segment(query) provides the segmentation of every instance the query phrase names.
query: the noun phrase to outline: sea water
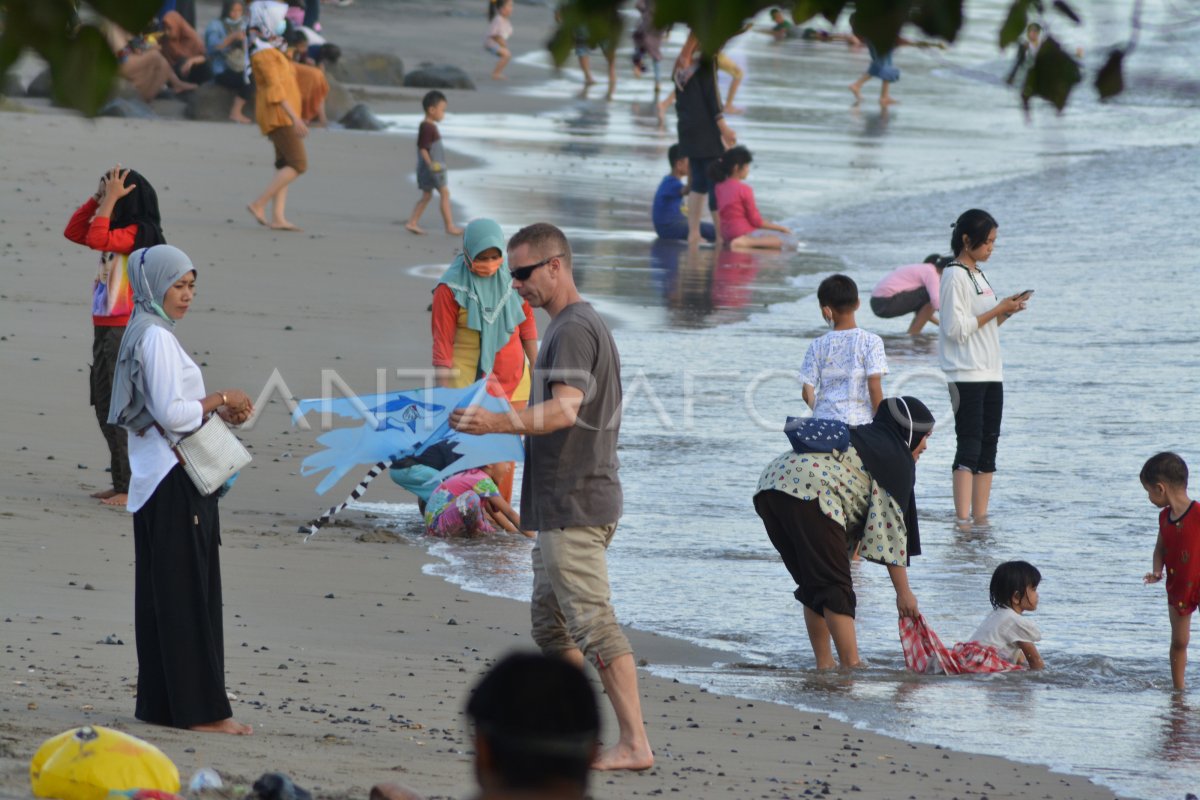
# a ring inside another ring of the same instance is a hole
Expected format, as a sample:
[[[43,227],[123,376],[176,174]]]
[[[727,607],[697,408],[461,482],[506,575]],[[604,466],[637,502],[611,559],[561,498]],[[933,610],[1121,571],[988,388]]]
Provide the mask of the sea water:
[[[1179,797],[1200,787],[1200,708],[1171,694],[1165,590],[1142,584],[1155,545],[1156,515],[1136,477],[1146,457],[1175,448],[1200,471],[1200,317],[1196,300],[1200,260],[1195,208],[1200,207],[1200,84],[1194,77],[1194,43],[1200,34],[1200,9],[1170,2],[1146,2],[1138,48],[1127,61],[1127,93],[1106,105],[1084,84],[1063,116],[1039,102],[1028,120],[1014,92],[1002,83],[1011,61],[994,44],[1007,3],[980,0],[954,49],[897,51],[896,107],[882,111],[873,81],[856,109],[846,86],[866,68],[866,53],[837,44],[772,41],[759,33],[743,34],[728,50],[747,72],[730,122],[755,156],[750,181],[764,216],[792,225],[803,244],[796,252],[744,255],[654,241],[648,208],[674,138],[673,110],[660,128],[650,79],[631,80],[623,51],[616,97],[606,102],[603,82],[581,97],[576,70],[553,74],[540,53],[523,60],[547,67],[547,80],[529,92],[564,99],[561,109],[536,116],[451,114],[440,127],[448,147],[482,157],[485,167],[451,174],[454,195],[473,216],[493,216],[509,231],[541,218],[563,226],[572,242],[580,290],[610,320],[620,350],[627,403],[619,442],[626,508],[609,558],[614,601],[623,623],[724,649],[729,659],[706,669],[655,668],[717,690],[823,711],[890,735],[1038,763],[1089,776],[1132,798]],[[946,642],[965,639],[988,612],[988,580],[996,564],[1019,557],[1039,566],[1045,672],[948,678],[905,672],[888,572],[874,563],[854,563],[860,647],[870,667],[849,675],[816,672],[791,584],[750,503],[762,466],[788,446],[780,430],[785,416],[806,414],[795,375],[809,341],[824,332],[814,293],[821,278],[837,270],[855,278],[864,301],[858,324],[883,336],[890,362],[884,392],[924,398],[940,421],[917,472],[924,554],[913,561],[909,578],[925,617]],[[955,435],[948,393],[937,363],[936,331],[909,338],[906,319],[877,320],[866,306],[871,286],[892,268],[948,249],[952,221],[970,207],[985,207],[1000,221],[996,251],[984,268],[1000,294],[1035,289],[1030,308],[1002,327],[1006,404],[989,524],[961,530],[954,526],[950,484]],[[435,572],[474,590],[527,599],[530,582],[527,541],[506,537],[486,542],[437,543]],[[1052,31],[1093,66],[1130,35],[1131,2],[1089,3],[1083,28],[1054,16]],[[420,531],[413,511],[401,509],[399,526]],[[1189,683],[1200,687],[1200,658],[1194,658]],[[677,30],[668,41],[670,58],[683,38]],[[415,130],[416,116],[396,121]]]

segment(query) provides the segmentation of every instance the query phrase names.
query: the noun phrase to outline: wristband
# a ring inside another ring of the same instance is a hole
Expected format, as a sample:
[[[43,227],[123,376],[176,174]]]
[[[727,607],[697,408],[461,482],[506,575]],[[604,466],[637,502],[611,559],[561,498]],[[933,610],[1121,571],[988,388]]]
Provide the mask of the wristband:
[[[228,403],[227,398],[225,393],[220,393],[220,395],[222,399],[222,405],[226,405],[227,407]]]

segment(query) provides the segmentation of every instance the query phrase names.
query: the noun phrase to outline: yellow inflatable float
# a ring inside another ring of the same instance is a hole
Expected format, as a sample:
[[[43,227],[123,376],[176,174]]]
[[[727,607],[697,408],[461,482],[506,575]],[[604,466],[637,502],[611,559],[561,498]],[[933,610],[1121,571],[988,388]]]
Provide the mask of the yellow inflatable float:
[[[30,775],[33,793],[37,797],[64,800],[105,800],[110,792],[137,789],[149,789],[177,793],[180,788],[179,772],[172,761],[154,745],[124,733],[99,726],[89,726],[66,731],[44,742],[35,754],[30,765]]]

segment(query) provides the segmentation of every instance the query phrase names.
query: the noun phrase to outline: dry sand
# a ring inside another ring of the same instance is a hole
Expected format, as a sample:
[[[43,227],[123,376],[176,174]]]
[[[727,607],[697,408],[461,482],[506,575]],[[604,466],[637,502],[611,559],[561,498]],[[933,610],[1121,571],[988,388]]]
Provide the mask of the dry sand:
[[[493,659],[514,648],[531,648],[525,604],[468,594],[421,572],[429,557],[421,546],[378,530],[360,513],[305,544],[295,528],[348,486],[319,499],[296,471],[315,435],[294,430],[277,393],[245,436],[257,458],[222,505],[227,667],[236,716],[257,729],[246,739],[145,726],[132,718],[136,662],[133,644],[131,519],[125,512],[99,506],[87,493],[108,486],[107,455],[86,398],[90,350],[89,285],[95,258],[60,234],[73,208],[91,193],[103,168],[117,160],[145,172],[158,188],[166,233],[198,266],[200,295],[176,332],[202,365],[209,388],[242,387],[255,397],[276,369],[294,396],[317,396],[323,370],[335,370],[351,386],[371,392],[381,368],[391,389],[409,385],[394,370],[423,368],[428,361],[429,280],[408,274],[413,265],[447,263],[457,243],[442,235],[411,237],[400,226],[416,196],[411,181],[413,138],[315,130],[309,141],[311,171],[294,186],[288,214],[306,233],[270,233],[254,224],[242,208],[269,178],[269,146],[252,127],[175,121],[85,121],[54,111],[0,114],[5,171],[0,199],[0,248],[8,274],[0,300],[0,476],[0,797],[29,797],[28,762],[41,740],[84,723],[109,725],[152,741],[174,759],[186,779],[199,766],[213,766],[233,784],[247,784],[267,769],[285,771],[321,796],[364,797],[372,783],[400,780],[432,796],[462,797],[472,793],[471,752],[460,711],[469,686]],[[782,706],[723,697],[643,673],[644,713],[659,764],[647,774],[597,774],[592,785],[596,797],[684,793],[697,797],[1103,798],[1112,792],[1046,769],[894,740]],[[486,80],[477,2],[387,4],[361,0],[349,9],[325,8],[326,29],[347,47],[393,45],[409,62],[457,60],[480,78],[480,92],[451,94],[452,112],[537,107]],[[709,664],[725,655],[635,631],[637,657],[658,664]],[[539,45],[549,12],[521,4],[516,18],[518,51]],[[406,90],[372,102],[381,111],[416,111],[420,92]],[[451,185],[487,177],[450,154]],[[535,69],[511,66],[514,83],[541,78]],[[398,497],[395,487],[379,485],[374,499]]]

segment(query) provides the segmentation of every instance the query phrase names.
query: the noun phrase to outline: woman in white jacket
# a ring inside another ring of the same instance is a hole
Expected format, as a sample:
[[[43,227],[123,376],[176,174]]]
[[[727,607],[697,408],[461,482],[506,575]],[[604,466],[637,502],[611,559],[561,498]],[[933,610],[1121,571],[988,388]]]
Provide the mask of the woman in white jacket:
[[[948,382],[955,414],[957,448],[953,465],[953,495],[957,522],[983,522],[987,516],[1003,408],[1003,380],[998,327],[1012,315],[1026,308],[1027,293],[998,300],[980,265],[992,255],[999,225],[987,211],[972,209],[963,213],[955,223],[951,244],[955,259],[943,271],[940,289],[939,357]]]

